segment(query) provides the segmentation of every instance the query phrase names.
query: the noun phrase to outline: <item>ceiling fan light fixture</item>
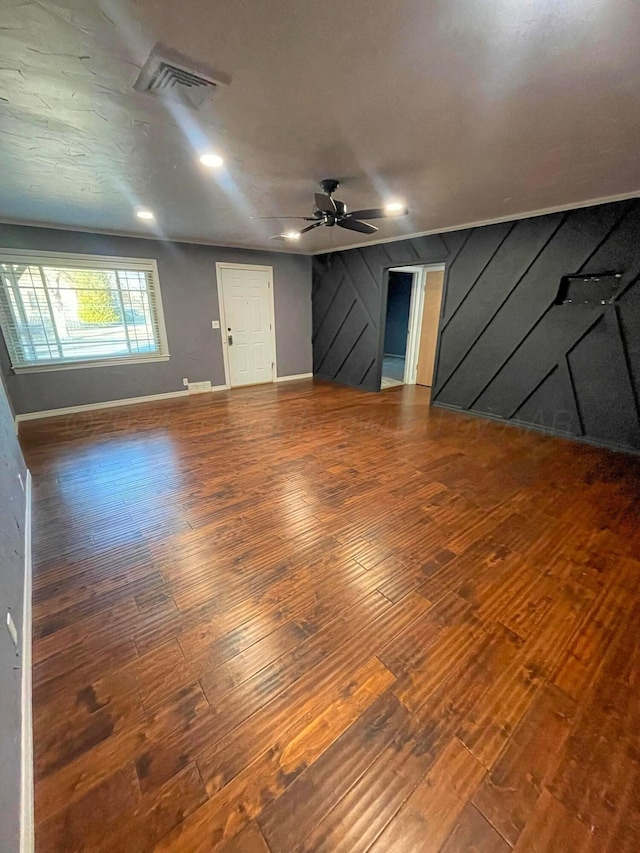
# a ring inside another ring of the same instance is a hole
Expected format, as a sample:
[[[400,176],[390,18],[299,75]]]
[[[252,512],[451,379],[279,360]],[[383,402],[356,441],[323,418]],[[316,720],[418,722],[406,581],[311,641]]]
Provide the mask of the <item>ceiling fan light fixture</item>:
[[[224,159],[218,154],[212,152],[208,152],[201,155],[199,159],[202,164],[207,167],[212,168],[218,168],[224,165]]]
[[[308,232],[321,226],[332,227],[337,226],[344,229],[366,235],[373,235],[379,230],[377,226],[371,224],[368,220],[384,219],[390,216],[400,216],[408,214],[408,210],[403,201],[393,199],[389,201],[382,207],[366,208],[355,210],[349,210],[344,202],[333,198],[332,193],[339,187],[339,182],[335,179],[325,179],[319,183],[324,192],[314,194],[315,203],[310,216],[279,216],[251,217],[261,219],[278,219],[301,220],[312,223],[297,230],[286,231],[275,236],[278,238],[295,241]]]

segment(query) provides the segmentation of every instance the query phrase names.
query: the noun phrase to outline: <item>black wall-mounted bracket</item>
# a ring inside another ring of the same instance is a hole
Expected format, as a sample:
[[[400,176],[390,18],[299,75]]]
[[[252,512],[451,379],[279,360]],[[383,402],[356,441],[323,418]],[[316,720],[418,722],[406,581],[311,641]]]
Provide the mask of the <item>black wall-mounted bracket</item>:
[[[604,272],[599,274],[585,275],[580,274],[563,276],[561,280],[555,302],[558,305],[584,304],[595,305],[606,305],[613,304],[623,287],[621,272]]]

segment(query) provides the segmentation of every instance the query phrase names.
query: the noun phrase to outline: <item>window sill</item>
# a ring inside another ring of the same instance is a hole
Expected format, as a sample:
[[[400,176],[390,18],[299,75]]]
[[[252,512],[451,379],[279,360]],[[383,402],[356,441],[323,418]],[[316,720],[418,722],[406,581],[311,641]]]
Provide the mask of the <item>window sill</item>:
[[[56,371],[85,368],[97,368],[113,366],[124,366],[132,364],[138,364],[168,361],[171,356],[168,354],[148,356],[130,357],[108,359],[100,359],[70,362],[61,362],[13,367],[13,373],[20,374],[35,373]]]

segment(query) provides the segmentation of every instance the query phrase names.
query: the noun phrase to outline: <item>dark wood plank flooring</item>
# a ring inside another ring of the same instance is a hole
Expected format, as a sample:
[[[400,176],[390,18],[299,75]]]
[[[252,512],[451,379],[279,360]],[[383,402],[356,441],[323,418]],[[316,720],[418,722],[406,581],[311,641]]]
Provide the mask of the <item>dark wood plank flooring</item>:
[[[573,851],[629,853],[640,850],[640,460],[428,407],[427,389],[406,387],[373,394],[307,381],[97,412],[22,425],[21,438],[34,479],[34,703],[38,853],[180,851],[184,853],[421,853]]]

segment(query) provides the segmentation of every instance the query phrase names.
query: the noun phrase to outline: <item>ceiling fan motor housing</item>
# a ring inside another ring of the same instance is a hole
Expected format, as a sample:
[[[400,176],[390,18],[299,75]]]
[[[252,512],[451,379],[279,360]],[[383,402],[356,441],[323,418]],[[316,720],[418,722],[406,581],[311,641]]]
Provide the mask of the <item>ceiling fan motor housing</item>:
[[[327,195],[330,195],[338,189],[339,185],[339,181],[335,179],[323,179],[319,184],[323,190]]]

